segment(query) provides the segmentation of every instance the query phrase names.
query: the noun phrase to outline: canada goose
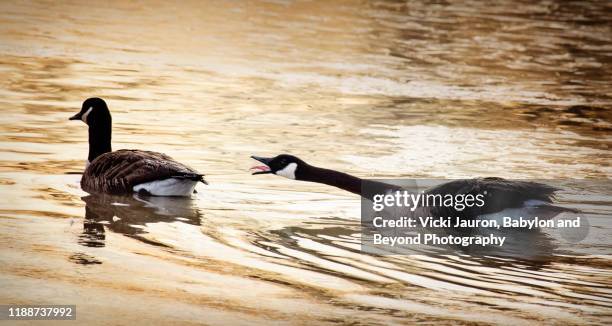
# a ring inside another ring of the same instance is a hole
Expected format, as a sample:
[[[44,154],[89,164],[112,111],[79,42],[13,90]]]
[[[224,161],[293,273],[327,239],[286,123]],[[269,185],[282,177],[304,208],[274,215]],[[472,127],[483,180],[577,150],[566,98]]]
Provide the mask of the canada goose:
[[[451,207],[435,207],[420,213],[442,215],[451,214],[464,218],[471,218],[489,216],[489,218],[499,218],[498,214],[511,214],[515,216],[522,212],[517,210],[527,209],[532,214],[536,214],[542,218],[551,218],[565,211],[576,211],[569,208],[554,206],[552,200],[557,188],[537,182],[507,180],[500,178],[479,178],[475,179],[457,180],[442,184],[427,190],[425,194],[474,194],[486,194],[485,206],[459,211]],[[252,158],[264,164],[251,168],[255,170],[252,175],[265,174],[274,174],[290,179],[320,183],[334,186],[370,199],[372,195],[391,191],[402,190],[399,186],[374,181],[366,180],[338,171],[313,166],[294,156],[285,154],[270,158],[252,156]],[[370,194],[362,192],[362,183],[366,186]]]
[[[73,116],[68,120],[81,120],[89,126],[89,153],[86,167],[81,180],[81,186],[84,191],[96,193],[105,193],[122,194],[134,192],[138,192],[156,196],[190,196],[194,191],[195,187],[198,182],[206,183],[202,174],[162,153],[139,150],[123,150],[111,151],[112,120],[110,112],[104,100],[97,98],[90,98],[83,102],[80,112]]]

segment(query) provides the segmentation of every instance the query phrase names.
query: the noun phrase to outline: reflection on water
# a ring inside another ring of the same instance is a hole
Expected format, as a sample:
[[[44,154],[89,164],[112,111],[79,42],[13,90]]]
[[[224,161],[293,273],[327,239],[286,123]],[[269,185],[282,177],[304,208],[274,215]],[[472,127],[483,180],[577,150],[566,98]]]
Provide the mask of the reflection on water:
[[[0,126],[0,264],[1,303],[36,303],[56,297],[79,306],[79,319],[86,324],[115,323],[176,322],[242,324],[257,322],[385,323],[444,322],[523,324],[542,322],[565,324],[606,323],[612,303],[610,249],[610,191],[593,184],[573,184],[557,198],[564,204],[578,204],[589,216],[589,236],[577,244],[552,234],[538,232],[532,258],[494,257],[430,248],[411,256],[380,256],[359,251],[359,198],[328,187],[248,174],[251,154],[271,155],[290,151],[311,163],[372,178],[394,177],[451,178],[490,176],[530,179],[610,179],[612,116],[612,28],[608,1],[499,1],[493,6],[485,2],[307,1],[187,1],[179,5],[155,0],[148,2],[0,2],[0,106],[3,122]],[[87,155],[87,130],[66,120],[91,95],[106,99],[113,115],[113,148],[139,148],[164,152],[209,175],[210,184],[190,200],[86,195],[77,184]]]
[[[144,233],[146,224],[163,222],[167,223],[174,222],[181,222],[200,226],[200,212],[194,207],[191,199],[185,198],[161,197],[135,195],[124,196],[101,194],[93,194],[81,198],[85,203],[85,215],[82,235],[79,242],[83,245],[91,247],[99,247],[104,246],[105,234],[105,225],[109,230],[129,236],[138,238],[139,233]]]

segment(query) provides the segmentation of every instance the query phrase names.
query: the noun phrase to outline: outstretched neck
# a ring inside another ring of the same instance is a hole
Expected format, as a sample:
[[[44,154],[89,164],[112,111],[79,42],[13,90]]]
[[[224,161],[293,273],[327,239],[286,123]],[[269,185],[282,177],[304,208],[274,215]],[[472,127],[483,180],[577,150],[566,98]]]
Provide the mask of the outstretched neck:
[[[362,179],[342,172],[311,166],[307,166],[304,170],[303,176],[300,176],[299,180],[326,184],[332,186],[360,195],[361,193],[361,187]]]
[[[380,182],[361,179],[361,178],[345,173],[329,169],[327,169],[311,166],[309,166],[303,169],[306,171],[300,175],[299,180],[300,180],[325,184],[339,188],[361,196],[370,200],[375,193],[386,193],[387,191],[400,189],[397,186]]]
[[[100,124],[89,127],[89,149],[88,162],[91,163],[94,159],[103,154],[112,151],[111,146],[111,137],[112,129],[110,121],[105,124]]]

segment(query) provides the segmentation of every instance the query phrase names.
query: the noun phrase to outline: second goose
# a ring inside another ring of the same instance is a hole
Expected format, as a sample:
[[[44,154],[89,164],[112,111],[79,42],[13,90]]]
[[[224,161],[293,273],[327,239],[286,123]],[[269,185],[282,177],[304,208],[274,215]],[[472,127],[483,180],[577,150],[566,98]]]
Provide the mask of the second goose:
[[[521,213],[528,213],[533,216],[539,215],[544,218],[551,218],[563,212],[576,210],[554,205],[553,201],[555,192],[561,190],[545,184],[535,182],[508,180],[491,177],[450,181],[427,190],[425,194],[449,194],[453,195],[462,194],[471,194],[476,195],[480,193],[486,194],[487,198],[485,205],[476,209],[466,209],[462,211],[452,210],[447,210],[443,207],[434,207],[435,211],[422,212],[441,215],[451,214],[467,219],[502,214],[509,214],[517,216]],[[373,194],[401,190],[398,186],[370,180],[366,180],[338,171],[313,166],[294,156],[283,154],[270,158],[250,156],[265,165],[252,167],[256,170],[253,174],[273,174],[291,179],[325,184],[337,187],[369,199]],[[362,188],[363,182],[367,182],[370,193],[364,193]]]
[[[198,182],[206,183],[202,174],[190,167],[174,160],[165,154],[156,152],[139,150],[118,150],[113,152],[111,148],[112,121],[110,112],[104,100],[97,98],[89,98],[82,105],[81,111],[68,120],[81,120],[89,126],[89,153],[86,167],[81,180],[81,186],[84,191],[96,193],[109,193],[118,194],[136,192],[157,196],[189,196],[193,193]]]

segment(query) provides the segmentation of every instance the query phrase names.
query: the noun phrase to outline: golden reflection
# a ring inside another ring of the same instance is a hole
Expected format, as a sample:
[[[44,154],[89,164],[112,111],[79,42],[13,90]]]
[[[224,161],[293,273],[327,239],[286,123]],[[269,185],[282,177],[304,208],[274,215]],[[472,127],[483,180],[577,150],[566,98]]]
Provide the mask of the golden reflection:
[[[87,324],[125,324],[141,322],[235,324],[250,323],[403,324],[409,323],[596,324],[605,323],[610,304],[610,191],[591,184],[572,183],[559,199],[562,203],[578,203],[589,214],[590,234],[579,244],[561,242],[554,235],[537,232],[516,236],[512,252],[470,252],[427,247],[411,255],[386,256],[362,253],[359,241],[359,199],[333,189],[275,179],[256,179],[248,175],[249,155],[287,152],[310,159],[315,164],[369,178],[402,177],[442,178],[488,176],[514,178],[611,179],[612,77],[610,6],[606,1],[483,2],[433,1],[183,1],[180,6],[168,1],[112,2],[0,1],[0,189],[0,281],[2,302],[36,303],[50,294],[80,305],[79,320]],[[86,129],[71,126],[66,119],[77,111],[85,97],[106,98],[113,113],[113,149],[138,148],[163,152],[206,173],[211,184],[189,200],[83,194],[77,182],[87,157]],[[593,195],[591,200],[576,199],[584,192]]]

